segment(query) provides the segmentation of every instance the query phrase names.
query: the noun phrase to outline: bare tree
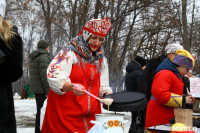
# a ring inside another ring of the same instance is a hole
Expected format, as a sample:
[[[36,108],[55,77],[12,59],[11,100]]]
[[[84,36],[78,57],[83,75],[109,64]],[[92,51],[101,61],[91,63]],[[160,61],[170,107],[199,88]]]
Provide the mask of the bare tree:
[[[189,51],[191,50],[191,45],[189,39],[188,32],[188,28],[187,23],[188,25],[187,20],[187,0],[182,0],[182,19],[183,33],[183,40],[184,48]]]
[[[29,66],[28,54],[35,49],[35,47],[38,40],[46,38],[51,44],[51,55],[53,56],[59,52],[67,43],[71,39],[77,35],[82,29],[86,22],[91,19],[100,17],[102,18],[109,17],[112,23],[112,27],[105,39],[104,45],[104,51],[109,63],[109,72],[110,84],[114,91],[119,91],[123,90],[124,77],[125,73],[125,68],[129,61],[131,61],[137,54],[149,59],[157,56],[161,54],[167,44],[177,41],[185,44],[185,48],[194,52],[197,59],[197,66],[200,64],[198,58],[200,54],[199,52],[200,46],[199,47],[200,39],[200,22],[195,14],[199,8],[196,4],[195,0],[191,1],[181,0],[181,4],[176,1],[160,0],[101,0],[103,1],[97,0],[93,1],[87,0],[27,0],[29,1],[19,0],[15,1],[11,0],[7,0],[9,6],[7,6],[7,18],[14,22],[19,27],[19,31],[24,41],[24,56],[25,54],[24,63],[24,76],[16,83],[14,88],[20,88],[28,83],[29,75],[28,76]],[[191,14],[191,21],[187,21],[188,14]],[[200,73],[199,67],[195,67],[195,72]],[[186,8],[193,3],[191,11]]]

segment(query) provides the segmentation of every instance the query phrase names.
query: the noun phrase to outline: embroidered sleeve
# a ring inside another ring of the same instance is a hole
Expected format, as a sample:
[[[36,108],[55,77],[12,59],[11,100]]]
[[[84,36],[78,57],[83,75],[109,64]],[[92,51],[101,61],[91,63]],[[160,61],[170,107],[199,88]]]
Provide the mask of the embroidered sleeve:
[[[72,64],[75,64],[77,61],[77,59],[74,53],[68,48],[65,49],[60,51],[56,56],[51,62],[49,66],[48,65],[47,73],[47,77],[51,90],[60,95],[65,94],[65,92],[62,92],[61,89],[62,89],[65,82],[71,82],[70,78],[69,78],[72,68]]]
[[[102,97],[104,93],[108,93],[106,92],[112,93],[112,90],[109,86],[109,76],[108,67],[107,60],[104,56],[101,69],[101,76],[100,81],[101,85],[100,88],[99,97]]]

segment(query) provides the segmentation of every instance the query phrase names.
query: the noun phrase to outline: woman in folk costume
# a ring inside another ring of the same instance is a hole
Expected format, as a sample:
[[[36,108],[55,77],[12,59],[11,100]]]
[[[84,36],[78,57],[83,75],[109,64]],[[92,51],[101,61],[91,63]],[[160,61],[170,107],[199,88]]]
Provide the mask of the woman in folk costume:
[[[185,104],[193,104],[193,98],[191,95],[185,96],[182,95],[183,93],[184,84],[182,80],[182,78],[189,70],[194,68],[195,60],[191,53],[185,50],[177,50],[176,54],[171,59],[165,58],[161,64],[160,64],[156,70],[156,74],[154,80],[153,79],[152,89],[151,91],[152,95],[147,108],[146,117],[145,129],[148,127],[155,126],[158,124],[168,124],[170,119],[174,119],[174,108],[176,107],[180,108],[185,106]]]
[[[78,36],[77,36],[70,41],[66,47],[66,48],[59,52],[55,58],[51,62],[47,70],[47,75],[49,84],[51,89],[49,90],[48,99],[44,120],[41,133],[72,133],[76,132],[81,133],[85,133],[94,125],[89,122],[95,119],[95,114],[101,113],[101,107],[100,102],[89,95],[85,94],[86,90],[96,96],[102,97],[103,94],[108,94],[113,92],[109,86],[108,73],[108,68],[106,59],[103,54],[103,48],[102,43],[106,35],[110,29],[112,24],[108,17],[103,19],[93,19],[87,22]]]

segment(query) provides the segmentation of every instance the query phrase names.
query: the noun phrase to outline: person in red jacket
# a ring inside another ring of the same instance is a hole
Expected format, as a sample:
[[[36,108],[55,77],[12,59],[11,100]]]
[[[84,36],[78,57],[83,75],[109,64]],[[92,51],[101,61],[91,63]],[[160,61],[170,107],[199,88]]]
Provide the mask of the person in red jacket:
[[[153,79],[152,89],[151,91],[152,95],[147,108],[145,128],[155,126],[159,124],[168,124],[170,119],[174,119],[174,108],[176,107],[180,108],[184,106],[186,104],[193,104],[194,101],[192,96],[191,95],[185,96],[181,95],[183,94],[183,88],[184,84],[182,80],[182,77],[190,70],[194,68],[195,60],[191,53],[185,50],[178,50],[175,54],[171,59],[165,58],[163,62],[160,64],[156,70],[156,74],[154,80]]]

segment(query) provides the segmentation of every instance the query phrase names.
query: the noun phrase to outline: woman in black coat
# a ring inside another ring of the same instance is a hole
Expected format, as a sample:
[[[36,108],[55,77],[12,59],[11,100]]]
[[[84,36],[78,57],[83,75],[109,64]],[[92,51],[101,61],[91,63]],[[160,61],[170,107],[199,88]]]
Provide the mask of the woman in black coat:
[[[139,84],[141,81],[141,79],[143,72],[144,69],[147,64],[146,60],[143,58],[139,56],[135,56],[137,57],[129,63],[126,68],[126,75],[125,80],[126,90],[128,91],[132,91],[136,92],[138,89]]]
[[[141,76],[142,78],[143,71],[145,68],[147,64],[146,60],[142,57],[138,56],[136,56],[136,58],[127,65],[126,70],[126,74],[125,81],[126,89],[127,91],[138,92],[138,87],[141,81]],[[142,114],[146,114],[141,110],[136,111],[132,112],[132,120],[131,125],[129,131],[129,133],[140,133],[144,132],[144,126],[145,116]],[[142,120],[137,120],[140,119]],[[139,115],[140,113],[140,117]]]
[[[1,72],[0,81],[0,133],[16,133],[16,123],[14,107],[13,94],[11,83],[16,81],[17,80],[22,76],[23,72],[22,66],[23,54],[22,49],[23,51],[22,44],[22,40],[20,36],[18,35],[17,31],[17,27],[13,27],[13,25],[9,22],[3,19],[4,15],[0,9],[0,74]],[[2,0],[1,2],[0,4],[2,4]],[[5,2],[4,5],[5,7]]]

